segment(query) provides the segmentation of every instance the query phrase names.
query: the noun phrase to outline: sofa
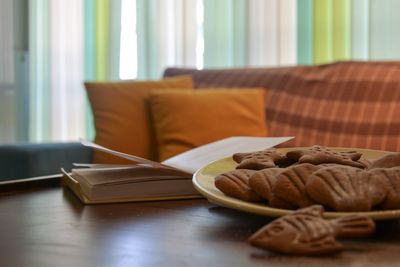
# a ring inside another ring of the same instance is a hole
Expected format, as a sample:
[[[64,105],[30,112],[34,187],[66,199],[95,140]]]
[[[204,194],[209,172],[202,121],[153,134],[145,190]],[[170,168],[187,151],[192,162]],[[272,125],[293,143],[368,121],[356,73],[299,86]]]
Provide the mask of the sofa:
[[[312,66],[298,66],[267,68],[208,69],[202,70],[183,68],[167,68],[162,77],[170,77],[187,74],[192,75],[196,89],[209,88],[220,88],[261,87],[267,89],[265,112],[269,136],[296,136],[293,140],[283,146],[308,146],[316,144],[327,146],[354,147],[396,151],[400,151],[400,62],[395,61],[381,62],[344,61],[324,65]],[[73,162],[92,162],[92,151],[76,143],[55,143],[53,144],[34,144],[4,145],[0,146],[0,180],[17,179],[58,173],[61,167],[70,169]]]

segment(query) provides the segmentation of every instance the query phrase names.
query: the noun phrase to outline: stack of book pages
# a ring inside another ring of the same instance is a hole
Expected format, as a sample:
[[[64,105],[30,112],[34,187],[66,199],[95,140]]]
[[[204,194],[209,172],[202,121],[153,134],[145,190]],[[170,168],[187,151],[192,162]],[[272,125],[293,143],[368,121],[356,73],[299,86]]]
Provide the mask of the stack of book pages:
[[[83,203],[87,204],[121,202],[160,200],[197,198],[202,197],[192,185],[192,176],[199,169],[214,161],[231,155],[238,152],[247,152],[265,149],[290,140],[292,137],[230,137],[196,148],[173,157],[161,163],[156,162],[135,156],[111,150],[88,141],[82,140],[83,145],[132,161],[132,165],[92,164],[75,164],[77,168],[68,173],[63,170],[63,184],[74,192]]]

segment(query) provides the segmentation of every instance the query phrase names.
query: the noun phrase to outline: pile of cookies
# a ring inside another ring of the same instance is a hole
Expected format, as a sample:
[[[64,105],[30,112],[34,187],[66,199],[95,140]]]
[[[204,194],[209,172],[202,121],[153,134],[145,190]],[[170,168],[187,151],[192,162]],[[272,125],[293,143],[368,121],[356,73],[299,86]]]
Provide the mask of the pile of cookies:
[[[321,146],[314,146],[309,148],[289,151],[285,154],[281,154],[275,149],[270,149],[249,153],[238,153],[233,155],[233,160],[238,163],[235,170],[220,175],[215,178],[215,186],[225,194],[245,201],[256,202],[263,202],[272,207],[284,209],[295,209],[307,207],[316,204],[322,205],[326,210],[343,211],[360,211],[400,209],[400,153],[390,153],[372,162],[362,158],[362,154],[356,151],[337,152]]]

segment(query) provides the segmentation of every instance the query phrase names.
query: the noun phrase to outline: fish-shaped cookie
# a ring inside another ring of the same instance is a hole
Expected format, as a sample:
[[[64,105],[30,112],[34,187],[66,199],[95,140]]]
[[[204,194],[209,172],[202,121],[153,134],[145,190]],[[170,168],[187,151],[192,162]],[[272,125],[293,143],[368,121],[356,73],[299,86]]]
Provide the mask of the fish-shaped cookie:
[[[253,170],[243,169],[238,169],[229,172],[223,173],[215,177],[214,183],[216,187],[226,195],[246,201],[255,202],[262,200],[249,186],[249,178],[257,171]]]
[[[379,208],[385,210],[396,209],[400,209],[400,167],[394,167],[390,168],[373,168],[367,172],[371,180],[375,180],[379,181],[379,188],[383,189],[385,188],[387,189],[385,197],[383,201],[379,204]]]
[[[286,203],[289,203],[291,207],[294,207],[294,209],[306,207],[316,203],[311,199],[310,199],[306,192],[305,185],[307,181],[314,171],[315,171],[321,168],[317,165],[314,165],[307,163],[292,166],[284,169],[281,173],[276,176],[276,181],[273,185],[271,191],[270,203],[272,207],[281,208],[285,208],[287,207]],[[286,206],[281,206],[283,200],[285,205]]]
[[[250,237],[249,242],[254,246],[280,253],[296,255],[319,255],[339,252],[343,250],[343,246],[336,241],[336,237],[359,237],[366,236],[374,232],[375,228],[375,223],[371,218],[359,215],[351,215],[331,220],[327,220],[323,218],[323,207],[319,205],[314,205],[309,207],[298,210],[290,214],[277,219],[260,229]]]
[[[268,168],[257,171],[249,178],[249,185],[253,191],[254,191],[260,196],[269,202],[270,202],[271,198],[271,196],[272,188],[276,181],[276,176],[285,170],[284,168]]]
[[[374,207],[383,202],[387,195],[388,188],[384,178],[378,175],[379,170],[376,168],[376,175],[372,175],[368,172],[361,169],[348,166],[335,166],[320,169],[313,173],[306,183],[306,193],[316,202],[337,211],[369,211]]]
[[[387,168],[400,167],[400,152],[394,152],[385,155],[373,161],[371,165],[369,167],[370,169],[379,168]]]

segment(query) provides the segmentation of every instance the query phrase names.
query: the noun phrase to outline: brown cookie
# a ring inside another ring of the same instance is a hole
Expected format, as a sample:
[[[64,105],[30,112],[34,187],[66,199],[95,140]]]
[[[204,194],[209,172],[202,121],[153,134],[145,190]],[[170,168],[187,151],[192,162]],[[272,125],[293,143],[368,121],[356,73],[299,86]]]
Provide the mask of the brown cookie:
[[[253,170],[241,169],[239,170],[235,170],[225,173],[218,175],[215,179],[215,186],[221,191],[227,195],[233,197],[246,201],[255,202],[262,200],[249,186],[249,178],[257,171]]]
[[[369,166],[369,169],[380,168],[385,168],[400,167],[400,152],[396,152],[394,153],[390,153],[372,162],[371,166]]]
[[[236,168],[239,169],[248,169],[259,170],[267,168],[277,167],[281,163],[287,163],[287,157],[278,152],[273,148],[269,149],[247,153],[235,153],[232,157],[235,162],[239,163]]]
[[[372,179],[377,180],[381,182],[379,186],[382,188],[387,188],[387,192],[386,197],[383,202],[378,207],[385,210],[394,209],[400,209],[400,167],[396,167],[394,168],[378,168],[372,169],[368,172]]]
[[[298,206],[291,203],[283,199],[276,195],[272,194],[271,195],[269,205],[274,208],[285,209],[290,210],[294,210],[298,208]]]
[[[315,205],[302,209],[298,210],[290,214],[275,220],[259,230],[249,238],[250,244],[260,248],[267,249],[276,252],[297,255],[319,255],[339,252],[343,250],[343,246],[336,241],[336,237],[346,237],[365,236],[371,234],[375,229],[375,224],[369,217],[356,215],[348,216],[333,220],[325,220],[322,215],[323,211],[323,207],[319,205]]]
[[[363,169],[369,169],[371,167],[372,163],[373,162],[369,160],[364,158],[360,158],[357,162],[358,162],[364,166]]]
[[[266,169],[260,170],[255,173],[251,176],[249,180],[249,184],[250,188],[254,191],[260,196],[269,202],[271,198],[271,193],[272,187],[274,184],[276,180],[276,176],[286,169],[280,168],[268,168]]]
[[[306,207],[316,203],[311,199],[310,199],[306,192],[305,187],[306,182],[313,172],[319,169],[320,167],[310,164],[306,163],[286,168],[283,172],[276,176],[276,181],[272,188],[272,195],[270,199],[270,203],[272,207],[282,208],[282,200],[285,204],[288,203],[293,207],[298,208]]]
[[[369,211],[375,206],[379,204],[386,198],[387,188],[382,181],[375,176],[371,175],[366,171],[357,168],[346,166],[341,166],[339,167],[331,167],[323,168],[313,173],[306,183],[306,192],[314,201],[327,207],[329,207],[337,211]]]
[[[347,165],[360,168],[365,168],[365,165],[359,162],[358,161],[362,155],[362,154],[355,151],[339,152],[334,151],[324,147],[316,145],[312,147],[304,149],[299,150],[295,150],[287,152],[286,156],[291,159],[299,162],[300,163],[310,163],[316,165],[326,163],[335,163],[343,165]]]

